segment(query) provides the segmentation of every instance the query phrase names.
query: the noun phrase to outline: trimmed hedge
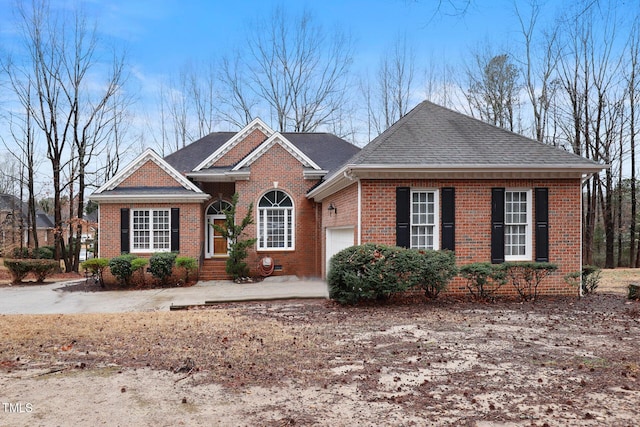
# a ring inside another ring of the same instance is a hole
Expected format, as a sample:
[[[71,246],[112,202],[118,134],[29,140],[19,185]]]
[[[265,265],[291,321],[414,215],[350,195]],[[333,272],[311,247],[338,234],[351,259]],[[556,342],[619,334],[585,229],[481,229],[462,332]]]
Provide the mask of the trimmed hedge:
[[[105,258],[92,258],[81,263],[82,268],[89,271],[96,276],[98,280],[101,287],[105,287],[103,274],[105,270],[109,265],[109,260]]]
[[[488,262],[478,262],[465,265],[460,268],[460,276],[466,279],[466,286],[474,299],[491,299],[494,292],[506,283],[505,271],[502,264],[492,264]]]
[[[538,299],[538,286],[546,277],[558,269],[557,265],[546,262],[508,262],[503,264],[503,268],[505,272],[507,279],[512,283],[521,299],[525,301]]]
[[[198,267],[197,261],[195,258],[183,256],[178,256],[175,260],[176,267],[184,269],[185,273],[185,279],[184,277],[185,284],[189,282],[189,277],[190,273],[196,271]]]
[[[3,264],[7,267],[12,277],[12,283],[16,284],[21,283],[24,278],[30,273],[35,274],[37,283],[42,283],[49,276],[59,271],[60,267],[59,263],[53,260],[31,259],[5,259]]]
[[[134,271],[132,265],[132,261],[137,258],[135,255],[129,254],[125,254],[112,258],[109,262],[109,268],[111,272],[119,281],[121,285],[125,286],[129,286],[131,277]]]
[[[403,292],[415,287],[423,288],[428,296],[435,297],[441,290],[445,289],[449,281],[457,272],[453,253],[446,251],[420,251],[391,246],[375,244],[365,244],[344,249],[331,258],[327,279],[330,290],[330,298],[342,304],[353,304],[365,300],[384,300],[394,294]]]
[[[154,254],[149,258],[150,271],[153,277],[160,280],[163,286],[166,285],[168,278],[171,276],[177,255],[177,253],[167,252],[159,252]]]

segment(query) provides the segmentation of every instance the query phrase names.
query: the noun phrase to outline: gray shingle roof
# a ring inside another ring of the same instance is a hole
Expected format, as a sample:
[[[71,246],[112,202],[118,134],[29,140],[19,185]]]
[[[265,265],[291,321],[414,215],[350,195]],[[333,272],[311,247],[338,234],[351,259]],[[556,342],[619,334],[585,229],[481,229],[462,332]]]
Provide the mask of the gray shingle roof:
[[[192,171],[198,165],[218,149],[226,142],[236,134],[233,132],[215,132],[193,142],[181,149],[165,157],[164,160],[179,172],[184,173]]]
[[[437,167],[447,165],[458,166],[465,165],[483,167],[494,165],[499,166],[539,165],[558,166],[595,166],[594,162],[563,150],[539,142],[432,103],[425,100],[345,163],[357,165],[420,165]]]
[[[343,164],[345,160],[349,158],[359,151],[359,148],[334,135],[326,133],[285,133],[281,134],[324,170],[331,170]],[[181,173],[188,173],[235,135],[235,132],[216,132],[208,135],[169,155],[163,159]],[[234,165],[228,165],[228,167],[215,167],[209,169],[231,169]]]
[[[349,158],[361,150],[352,144],[334,135],[326,133],[288,133],[284,132],[282,135],[319,166],[325,170],[331,170],[340,166]]]

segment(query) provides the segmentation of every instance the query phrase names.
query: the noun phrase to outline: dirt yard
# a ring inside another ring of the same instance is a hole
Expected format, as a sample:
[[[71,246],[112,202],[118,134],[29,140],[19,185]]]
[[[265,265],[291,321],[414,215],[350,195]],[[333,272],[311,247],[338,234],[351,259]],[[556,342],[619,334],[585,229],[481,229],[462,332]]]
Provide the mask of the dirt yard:
[[[635,426],[640,416],[640,302],[625,300],[626,282],[640,282],[640,272],[618,270],[604,273],[598,293],[582,298],[543,299],[533,303],[514,302],[478,303],[446,299],[425,302],[421,299],[395,301],[390,305],[347,308],[323,301],[294,301],[220,305],[206,310],[100,315],[0,316],[0,426],[94,425],[347,426],[359,425],[578,426]]]

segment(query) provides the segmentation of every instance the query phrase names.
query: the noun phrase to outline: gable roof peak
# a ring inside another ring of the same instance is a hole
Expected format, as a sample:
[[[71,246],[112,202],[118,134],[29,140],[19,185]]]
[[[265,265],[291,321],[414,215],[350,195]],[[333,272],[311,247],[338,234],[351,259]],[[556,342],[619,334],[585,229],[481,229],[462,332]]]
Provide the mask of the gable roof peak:
[[[170,176],[179,184],[186,189],[198,193],[202,192],[199,188],[171,166],[163,159],[151,148],[147,148],[146,150],[130,163],[94,192],[97,195],[107,191],[113,190],[129,177],[135,173],[138,169],[149,161],[154,163]]]
[[[193,171],[198,171],[210,167],[227,153],[246,137],[256,130],[259,130],[269,138],[276,132],[267,125],[259,118],[256,118],[239,131],[231,138],[211,154],[203,161],[194,168]]]

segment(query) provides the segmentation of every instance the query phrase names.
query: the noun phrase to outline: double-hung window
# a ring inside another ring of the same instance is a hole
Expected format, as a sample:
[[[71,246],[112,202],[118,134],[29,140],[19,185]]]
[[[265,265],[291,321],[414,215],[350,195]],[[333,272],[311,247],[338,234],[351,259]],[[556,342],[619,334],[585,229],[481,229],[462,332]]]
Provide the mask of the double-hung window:
[[[293,204],[292,199],[284,192],[280,190],[270,190],[259,200],[258,207],[258,249],[288,250],[294,249]]]
[[[532,215],[532,197],[531,190],[505,190],[504,237],[505,250],[504,255],[506,261],[531,260],[532,234],[531,227]]]
[[[438,212],[438,190],[411,190],[411,210],[410,214],[411,222],[411,248],[422,249],[439,249]]]
[[[169,251],[171,247],[170,209],[138,209],[132,211],[132,252],[147,252],[152,251],[154,252]]]

